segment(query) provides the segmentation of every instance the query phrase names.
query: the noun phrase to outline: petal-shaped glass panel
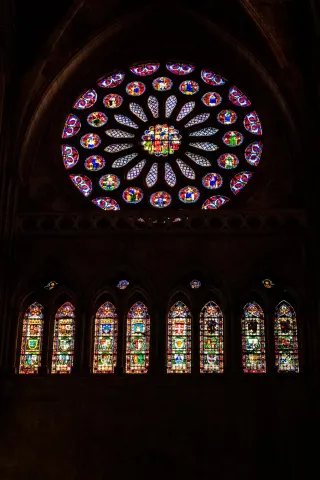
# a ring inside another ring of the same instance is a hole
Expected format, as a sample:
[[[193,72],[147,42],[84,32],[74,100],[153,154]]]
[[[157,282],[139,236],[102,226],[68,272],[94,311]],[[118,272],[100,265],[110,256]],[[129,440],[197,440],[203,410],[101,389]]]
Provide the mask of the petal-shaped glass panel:
[[[195,106],[195,102],[192,101],[185,104],[181,109],[176,119],[178,121],[182,120],[185,117],[193,110]]]
[[[80,110],[82,110],[90,108],[96,103],[97,99],[97,94],[95,90],[93,89],[89,89],[91,90],[86,91],[76,102],[73,107],[74,108]]]
[[[126,176],[127,179],[130,180],[137,178],[140,174],[142,170],[146,163],[146,160],[143,160],[129,170]]]
[[[75,136],[79,131],[81,127],[81,123],[79,119],[76,115],[72,114],[70,114],[66,119],[62,135],[62,138],[69,138]]]
[[[130,111],[135,115],[141,120],[144,122],[147,122],[148,120],[148,119],[142,107],[136,103],[130,103],[129,106]]]
[[[228,97],[231,103],[232,103],[237,106],[242,107],[249,107],[251,104],[250,100],[242,93],[240,89],[239,90],[236,86],[232,86],[229,91]]]
[[[254,111],[246,115],[244,121],[244,126],[247,131],[255,135],[262,135],[262,128],[260,120],[256,112]]]
[[[210,300],[202,309],[200,315],[200,373],[223,373],[223,317],[220,307],[214,302]]]
[[[189,145],[196,148],[207,151],[214,151],[218,149],[218,146],[212,143],[208,142],[198,142],[194,143],[190,143]]]
[[[109,153],[114,153],[122,151],[133,147],[133,144],[112,144],[110,145],[106,146],[104,150]]]
[[[159,103],[156,97],[152,96],[149,96],[148,99],[148,106],[154,118],[158,118],[159,114]]]
[[[218,129],[211,127],[207,127],[209,128],[206,128],[189,133],[189,136],[211,136],[217,133],[218,131]]]
[[[138,65],[136,66],[132,66],[130,67],[130,71],[134,74],[140,76],[148,76],[154,74],[159,68],[160,64],[158,63],[147,63],[145,64]]]
[[[197,154],[195,154],[191,152],[185,152],[186,155],[193,161],[198,165],[205,167],[207,167],[211,166],[211,162],[206,158]]]
[[[174,187],[176,183],[176,176],[170,164],[166,162],[165,165],[165,180],[168,185],[172,187]]]
[[[120,168],[126,165],[135,158],[136,158],[138,154],[137,153],[133,153],[122,157],[121,157],[114,161],[112,165],[112,168]]]
[[[225,84],[226,80],[222,77],[221,76],[216,74],[209,70],[205,69],[204,68],[201,72],[201,77],[204,82],[210,85],[215,86],[220,86],[224,84]]]
[[[165,103],[165,117],[168,118],[172,115],[171,114],[177,103],[177,99],[175,95],[172,95],[168,97]]]
[[[255,302],[251,302],[245,305],[241,321],[242,339],[242,361],[243,371],[246,373],[266,373],[265,345],[264,315],[260,306]]]
[[[109,137],[116,138],[134,138],[135,135],[132,133],[127,132],[117,129],[110,129],[105,132]]]
[[[203,113],[198,115],[197,115],[190,120],[186,125],[185,123],[185,128],[191,127],[191,126],[205,122],[210,116],[210,113]]]
[[[137,124],[134,122],[128,117],[124,115],[117,114],[114,116],[116,121],[121,124],[128,126],[132,128],[137,129],[139,128]]]
[[[100,197],[93,199],[92,202],[93,203],[100,208],[107,211],[116,211],[120,210],[120,208],[117,202],[113,199],[109,197]]]
[[[124,73],[120,72],[119,72],[112,75],[102,78],[98,83],[98,87],[99,86],[103,88],[114,88],[118,86],[123,82],[125,75]]]
[[[248,163],[253,166],[257,166],[259,163],[261,158],[263,147],[263,146],[262,142],[253,142],[246,148],[245,153],[245,158]]]
[[[248,171],[244,171],[237,174],[233,177],[230,183],[230,188],[231,190],[235,195],[239,193],[247,184],[251,178],[253,174],[252,173]]]
[[[153,207],[158,208],[163,208],[168,207],[171,203],[172,199],[170,194],[164,191],[160,191],[153,193],[150,197],[150,203]]]
[[[74,184],[84,196],[88,197],[91,194],[92,190],[92,183],[90,179],[87,176],[83,175],[70,175],[70,178]]]
[[[146,177],[145,182],[146,180],[146,185],[150,188],[156,184],[158,177],[158,165],[157,163],[153,163]]]
[[[213,210],[217,209],[222,206],[228,202],[229,202],[229,198],[228,197],[220,196],[212,196],[203,203],[202,208],[203,209]]]
[[[195,70],[195,66],[189,64],[179,63],[172,63],[170,62],[166,64],[166,67],[170,72],[171,73],[178,75],[186,75],[191,73]]]
[[[195,171],[188,165],[181,160],[179,159],[176,160],[176,161],[182,173],[186,178],[191,179],[195,179],[196,177]]]
[[[66,169],[70,169],[76,165],[79,159],[79,154],[76,148],[72,146],[65,144],[61,146],[61,149],[63,160],[64,165]]]

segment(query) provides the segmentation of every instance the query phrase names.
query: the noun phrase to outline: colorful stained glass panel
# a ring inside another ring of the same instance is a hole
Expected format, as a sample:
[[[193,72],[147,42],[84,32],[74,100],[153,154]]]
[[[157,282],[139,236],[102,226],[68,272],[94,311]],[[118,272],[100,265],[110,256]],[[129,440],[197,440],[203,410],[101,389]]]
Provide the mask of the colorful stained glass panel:
[[[105,160],[102,156],[96,155],[92,155],[85,160],[84,164],[85,168],[89,171],[98,171],[102,169],[105,165],[106,164]]]
[[[150,197],[150,203],[153,207],[158,208],[163,208],[168,207],[171,203],[172,199],[170,194],[164,191],[160,191],[153,193]]]
[[[118,108],[122,105],[123,101],[123,99],[120,95],[116,94],[107,94],[103,99],[103,103],[106,108],[114,109]]]
[[[193,95],[199,91],[199,84],[196,82],[191,80],[187,80],[183,82],[182,82],[179,87],[180,92],[186,95]]]
[[[199,191],[196,187],[190,186],[186,186],[179,191],[178,196],[180,200],[184,203],[189,204],[194,203],[198,200],[200,196],[200,192]]]
[[[66,169],[68,169],[72,168],[77,164],[79,159],[79,155],[78,151],[75,147],[68,145],[65,144],[61,146],[61,149],[63,160],[64,165]]]
[[[244,308],[241,324],[242,326],[242,365],[244,373],[266,373],[265,345],[264,315],[260,306],[254,302],[250,302]]]
[[[231,190],[235,195],[239,193],[247,184],[251,178],[253,174],[252,173],[248,171],[244,171],[239,173],[234,176],[230,182],[230,188]]]
[[[119,186],[120,184],[120,180],[116,175],[112,174],[106,174],[99,179],[99,184],[102,189],[108,191],[112,191],[116,190]]]
[[[159,68],[160,64],[158,63],[147,63],[145,64],[138,65],[136,66],[132,66],[130,67],[130,71],[134,74],[140,76],[148,76],[154,74]]]
[[[207,173],[202,179],[202,185],[206,188],[211,190],[213,189],[217,189],[221,187],[223,183],[223,180],[221,176],[217,173]]]
[[[240,132],[234,131],[229,131],[225,133],[222,139],[223,143],[229,147],[236,147],[241,145],[243,141],[244,137],[243,136]]]
[[[127,318],[126,352],[126,373],[147,373],[149,365],[149,355],[150,333],[150,318],[147,307],[141,302],[136,302],[131,308],[128,313]]]
[[[123,82],[125,75],[124,73],[119,72],[112,75],[106,77],[102,79],[98,82],[98,86],[99,86],[103,88],[114,88],[118,86]]]
[[[80,110],[82,110],[90,108],[96,103],[97,99],[97,94],[95,90],[91,89],[84,93],[77,101],[74,105],[73,108]]]
[[[167,77],[158,77],[152,82],[153,88],[157,91],[167,91],[171,89],[173,84],[173,82]]]
[[[299,364],[298,341],[297,326],[296,315],[292,306],[287,301],[281,301],[275,309],[274,322],[275,359],[276,368],[278,372],[290,372],[299,373]]]
[[[222,101],[222,96],[215,92],[209,92],[205,94],[204,94],[202,98],[201,99],[204,105],[205,105],[208,107],[215,107],[219,105]]]
[[[262,135],[262,128],[260,120],[256,112],[254,111],[246,115],[244,121],[244,126],[247,131],[255,135]]]
[[[85,197],[87,197],[91,194],[92,190],[92,183],[90,179],[87,176],[83,175],[70,175],[70,178],[74,184]]]
[[[74,136],[79,132],[81,127],[81,123],[79,119],[76,115],[72,114],[70,114],[67,118],[63,129],[62,138],[69,138]]]
[[[228,154],[223,154],[218,158],[217,162],[219,166],[223,169],[232,169],[236,168],[239,163],[239,160],[237,156],[236,155],[227,153]]]
[[[75,311],[74,306],[70,303],[66,301],[58,310],[55,317],[52,360],[51,371],[52,374],[70,374],[73,365],[74,353],[75,320]]]
[[[250,100],[236,87],[232,86],[229,91],[228,97],[231,103],[232,103],[237,106],[242,107],[249,107],[251,104]]]
[[[94,350],[93,369],[93,373],[98,374],[114,373],[114,369],[117,361],[117,345],[118,323],[118,316],[115,308],[113,304],[109,302],[105,302],[98,310],[95,319]]]
[[[136,204],[140,202],[143,198],[143,190],[138,187],[129,187],[123,191],[122,197],[125,202],[129,204]]]
[[[179,63],[167,63],[166,66],[168,70],[171,73],[178,75],[186,75],[191,73],[195,70],[195,66],[189,64]]]
[[[220,307],[214,302],[210,300],[202,309],[200,315],[200,373],[223,373],[223,317]]]
[[[203,203],[202,208],[202,209],[207,210],[214,210],[219,208],[228,202],[229,202],[229,198],[222,196],[218,196],[213,196],[208,199]]]
[[[96,148],[100,145],[101,141],[101,137],[100,139],[99,135],[93,133],[90,133],[83,135],[80,140],[80,143],[82,147],[88,149],[92,149]]]
[[[44,320],[43,311],[43,306],[36,302],[35,302],[27,309],[24,315],[22,327],[22,335],[20,355],[19,370],[19,374],[38,374],[41,363],[42,346],[43,338],[43,324]]]
[[[258,166],[259,163],[261,158],[263,148],[263,144],[259,141],[260,142],[254,142],[252,143],[246,148],[245,153],[245,158],[248,163],[253,166]]]
[[[168,316],[168,333],[167,356],[167,373],[191,373],[191,315],[190,311],[184,303],[178,300],[170,309]]]
[[[107,211],[116,211],[120,210],[120,208],[117,202],[113,199],[109,197],[100,197],[93,199],[92,202],[93,203],[100,208]]]

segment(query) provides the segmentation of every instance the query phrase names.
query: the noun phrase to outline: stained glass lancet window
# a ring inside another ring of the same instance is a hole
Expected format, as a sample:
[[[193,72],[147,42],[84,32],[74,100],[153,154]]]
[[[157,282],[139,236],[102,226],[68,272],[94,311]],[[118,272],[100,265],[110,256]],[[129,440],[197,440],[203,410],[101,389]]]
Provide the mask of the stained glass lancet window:
[[[255,302],[250,302],[245,305],[242,317],[242,365],[244,373],[266,373],[265,345],[264,314],[262,308]]]
[[[147,373],[149,365],[149,354],[150,332],[150,318],[147,307],[141,302],[136,302],[130,309],[127,316],[126,354],[126,373]]]
[[[41,363],[42,342],[43,334],[43,324],[44,320],[43,311],[43,306],[36,302],[29,306],[24,315],[23,321],[21,347],[20,353],[19,374],[37,374]]]
[[[299,373],[299,368],[298,341],[296,315],[292,306],[287,301],[281,301],[277,306],[275,310],[274,321],[275,358],[276,368],[278,372],[292,372]]]
[[[168,333],[167,356],[167,373],[191,373],[191,313],[187,306],[182,302],[178,300],[170,309],[168,316]]]
[[[98,310],[96,314],[95,321],[94,348],[94,358],[93,373],[114,373],[114,369],[116,365],[117,355],[117,343],[118,321],[118,317],[114,305],[109,302],[105,302]]]
[[[223,373],[223,316],[220,308],[215,302],[211,301],[206,303],[202,309],[200,315],[200,373]]]
[[[53,345],[52,364],[51,373],[56,374],[70,374],[73,365],[74,351],[75,317],[75,307],[70,303],[66,301],[58,310],[55,316],[54,334]]]

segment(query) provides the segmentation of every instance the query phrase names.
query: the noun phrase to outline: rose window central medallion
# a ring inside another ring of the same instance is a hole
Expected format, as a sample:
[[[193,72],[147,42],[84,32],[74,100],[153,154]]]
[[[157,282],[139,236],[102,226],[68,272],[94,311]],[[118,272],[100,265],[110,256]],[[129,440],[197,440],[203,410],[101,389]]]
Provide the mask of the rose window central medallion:
[[[173,127],[166,124],[157,124],[144,131],[144,134],[141,138],[141,144],[146,151],[153,155],[158,156],[165,156],[171,155],[178,151],[179,147],[181,143],[181,136],[178,130]]]

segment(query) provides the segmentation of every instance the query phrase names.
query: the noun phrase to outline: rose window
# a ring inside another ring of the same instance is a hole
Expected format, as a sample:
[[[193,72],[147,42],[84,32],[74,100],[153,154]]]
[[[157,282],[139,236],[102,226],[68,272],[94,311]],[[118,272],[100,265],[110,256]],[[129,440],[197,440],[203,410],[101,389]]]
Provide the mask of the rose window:
[[[72,111],[66,119],[62,135],[62,154],[64,165],[73,183],[83,195],[103,210],[118,210],[126,206],[136,208],[156,207],[216,209],[227,203],[247,185],[260,162],[263,146],[261,139],[262,127],[257,112],[253,110],[249,98],[238,88],[219,75],[209,70],[182,63],[151,63],[131,67],[125,71],[116,72],[100,79],[95,87],[85,92],[75,103]]]

